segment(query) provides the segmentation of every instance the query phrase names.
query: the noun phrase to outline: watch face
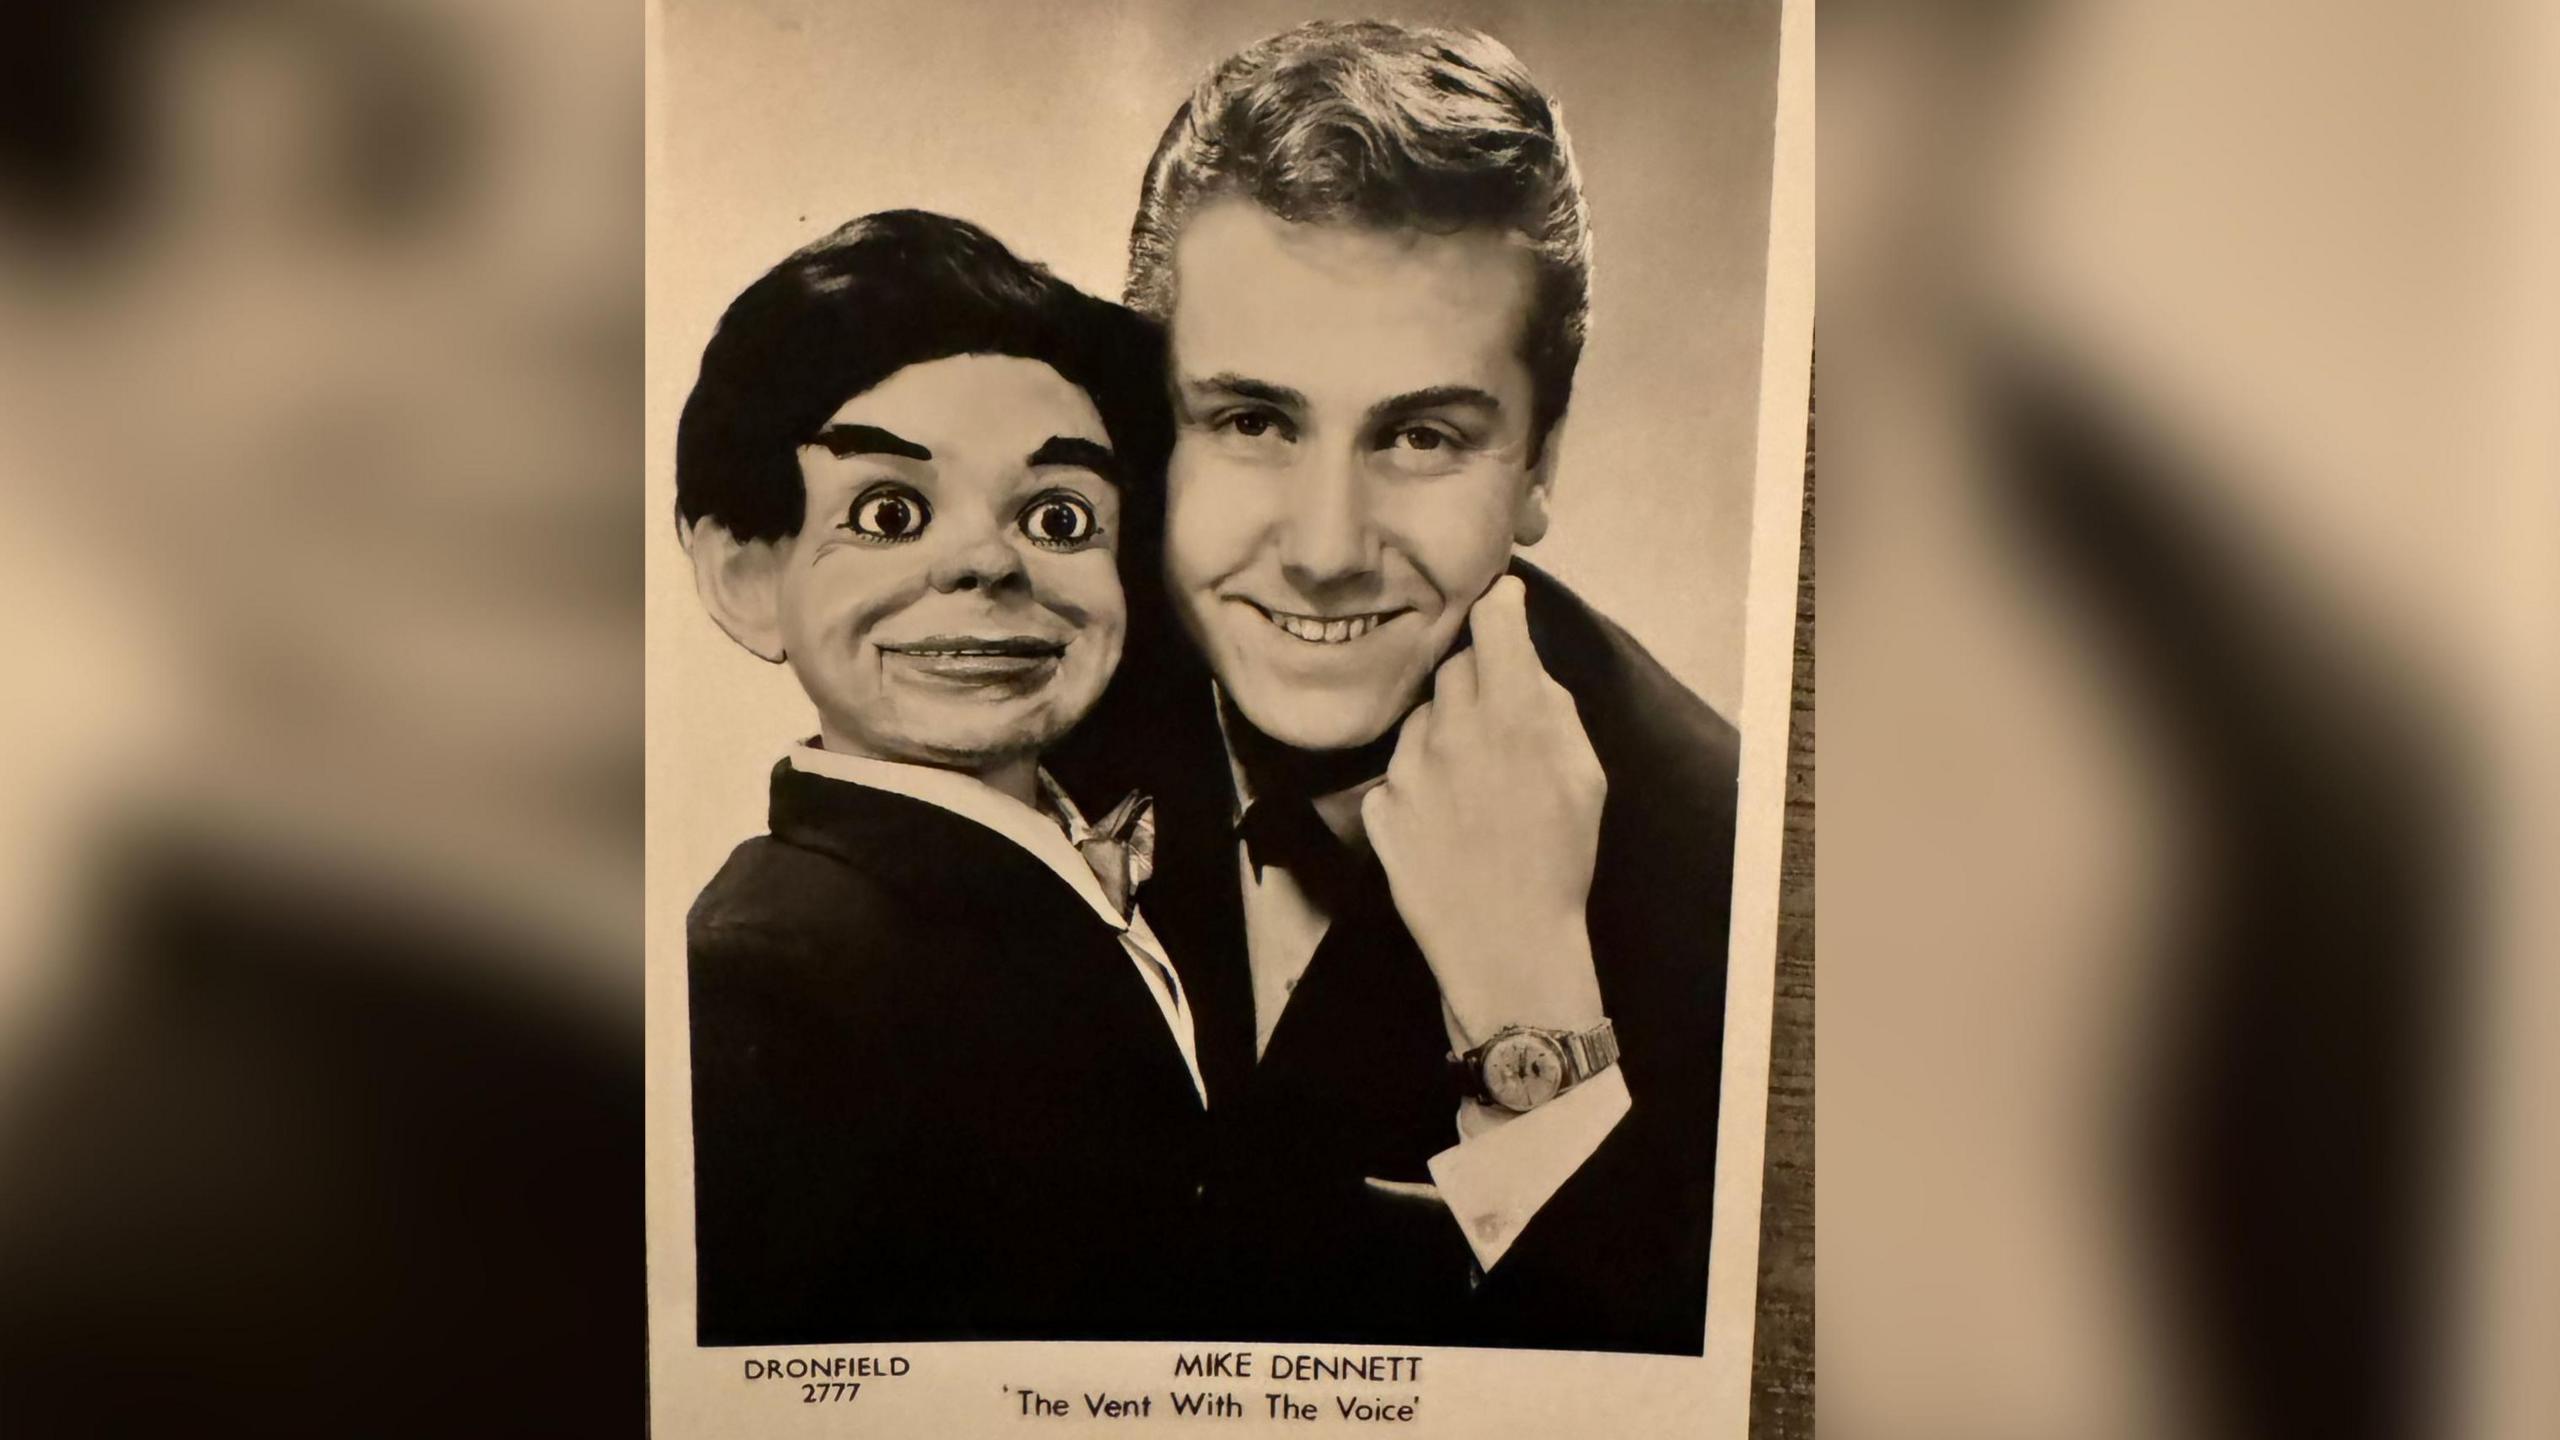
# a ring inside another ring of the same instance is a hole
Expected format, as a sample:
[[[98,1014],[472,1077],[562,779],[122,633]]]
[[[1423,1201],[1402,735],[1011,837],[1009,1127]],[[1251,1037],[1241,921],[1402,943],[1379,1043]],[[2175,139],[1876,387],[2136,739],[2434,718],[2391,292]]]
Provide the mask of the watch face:
[[[1501,1106],[1516,1112],[1526,1111],[1556,1095],[1563,1086],[1565,1074],[1564,1055],[1554,1043],[1541,1035],[1523,1033],[1497,1038],[1488,1048],[1483,1059],[1483,1076],[1487,1090]]]

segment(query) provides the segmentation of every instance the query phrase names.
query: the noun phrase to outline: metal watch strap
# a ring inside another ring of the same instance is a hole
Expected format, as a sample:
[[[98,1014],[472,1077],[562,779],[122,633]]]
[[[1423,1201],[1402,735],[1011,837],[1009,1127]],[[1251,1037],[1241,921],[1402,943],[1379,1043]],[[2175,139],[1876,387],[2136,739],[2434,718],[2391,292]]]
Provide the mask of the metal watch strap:
[[[1486,1104],[1498,1104],[1484,1083],[1481,1068],[1488,1050],[1501,1039],[1514,1033],[1534,1033],[1552,1040],[1562,1052],[1571,1071],[1558,1091],[1558,1096],[1616,1063],[1621,1054],[1611,1021],[1604,1018],[1588,1031],[1572,1032],[1527,1026],[1508,1026],[1494,1033],[1487,1041],[1462,1054],[1451,1054],[1447,1061],[1462,1096]]]
[[[1560,1042],[1574,1070],[1566,1088],[1590,1078],[1616,1063],[1620,1053],[1612,1022],[1604,1018],[1590,1030],[1578,1033],[1559,1033]]]

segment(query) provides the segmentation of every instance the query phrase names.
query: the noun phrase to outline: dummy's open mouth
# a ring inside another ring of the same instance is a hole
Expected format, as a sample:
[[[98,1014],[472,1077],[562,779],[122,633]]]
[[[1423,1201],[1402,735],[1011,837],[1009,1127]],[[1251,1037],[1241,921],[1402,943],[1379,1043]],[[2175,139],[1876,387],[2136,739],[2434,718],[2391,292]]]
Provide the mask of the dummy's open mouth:
[[[938,636],[914,641],[882,644],[878,648],[888,652],[919,658],[987,658],[1038,659],[1056,658],[1064,653],[1065,643],[1029,636]]]
[[[878,645],[888,663],[908,677],[986,697],[1020,696],[1045,685],[1062,667],[1067,642],[1022,635],[947,635]]]

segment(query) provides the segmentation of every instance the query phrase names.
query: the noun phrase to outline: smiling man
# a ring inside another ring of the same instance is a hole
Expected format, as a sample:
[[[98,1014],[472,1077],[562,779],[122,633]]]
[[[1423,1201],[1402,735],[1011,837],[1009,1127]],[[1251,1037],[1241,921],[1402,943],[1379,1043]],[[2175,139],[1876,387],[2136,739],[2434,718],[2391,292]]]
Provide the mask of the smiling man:
[[[1159,789],[1167,843],[1148,900],[1194,995],[1211,1118],[1208,1201],[1221,1235],[1229,1328],[1248,1334],[1698,1352],[1702,1341],[1734,798],[1735,733],[1617,628],[1512,553],[1546,533],[1565,413],[1589,311],[1591,240],[1578,174],[1556,106],[1503,45],[1479,33],[1359,22],[1303,25],[1225,60],[1173,118],[1148,169],[1132,237],[1127,300],[1168,328],[1174,420],[1163,569],[1174,623],[1205,668],[1151,667],[1149,748],[1133,767]]]
[[[1550,478],[1533,429],[1532,377],[1516,352],[1533,285],[1519,248],[1504,235],[1479,229],[1448,234],[1293,224],[1239,195],[1210,199],[1189,217],[1176,253],[1179,432],[1168,553],[1170,583],[1190,630],[1240,708],[1276,739],[1310,751],[1354,748],[1390,730],[1420,695],[1514,545],[1543,535]]]

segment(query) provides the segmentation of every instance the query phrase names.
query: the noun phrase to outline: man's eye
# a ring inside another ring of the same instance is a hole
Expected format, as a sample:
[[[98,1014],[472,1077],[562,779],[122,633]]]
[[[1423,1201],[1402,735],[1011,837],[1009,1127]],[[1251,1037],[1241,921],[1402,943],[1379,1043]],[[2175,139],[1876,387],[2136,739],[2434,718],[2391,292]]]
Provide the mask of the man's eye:
[[[1025,508],[1016,523],[1027,537],[1043,545],[1065,547],[1080,545],[1094,537],[1099,531],[1098,519],[1091,505],[1081,497],[1063,491],[1042,496]]]
[[[1244,439],[1257,439],[1267,436],[1276,436],[1283,440],[1289,439],[1288,427],[1283,417],[1264,410],[1238,410],[1219,417],[1214,426]]]
[[[894,542],[915,539],[930,521],[930,510],[922,496],[904,486],[876,486],[856,499],[844,528],[869,539]]]
[[[1414,476],[1435,476],[1450,473],[1467,464],[1475,451],[1468,438],[1443,425],[1430,423],[1409,423],[1386,432],[1374,441],[1379,460],[1399,473]]]

